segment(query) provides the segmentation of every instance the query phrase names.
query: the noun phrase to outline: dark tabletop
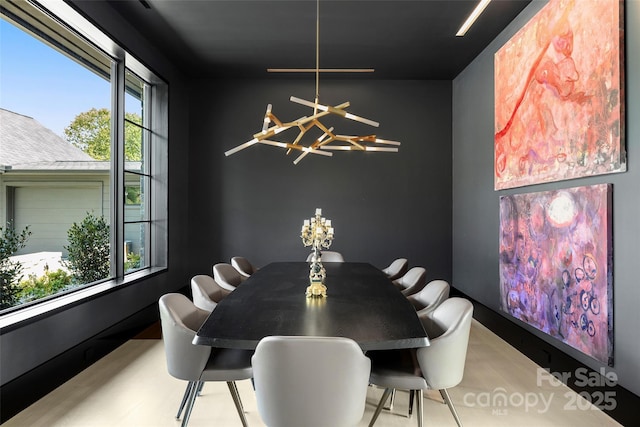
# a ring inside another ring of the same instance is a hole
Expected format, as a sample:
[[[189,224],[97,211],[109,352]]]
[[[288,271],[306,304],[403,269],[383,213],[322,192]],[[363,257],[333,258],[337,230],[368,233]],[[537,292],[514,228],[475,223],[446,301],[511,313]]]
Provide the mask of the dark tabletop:
[[[305,291],[309,284],[309,264],[305,262],[279,262],[269,264],[259,270],[221,301],[200,329],[194,339],[194,344],[208,345],[216,347],[254,349],[262,337],[274,335],[315,336],[342,336],[355,340],[363,350],[377,350],[421,347],[429,344],[427,336],[411,304],[380,270],[367,263],[323,263],[326,270],[327,298],[306,298]]]

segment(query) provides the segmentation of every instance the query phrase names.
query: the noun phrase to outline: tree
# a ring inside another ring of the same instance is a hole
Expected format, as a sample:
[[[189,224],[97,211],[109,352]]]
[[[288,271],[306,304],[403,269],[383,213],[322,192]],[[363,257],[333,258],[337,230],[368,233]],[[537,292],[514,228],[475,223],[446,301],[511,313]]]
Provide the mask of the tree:
[[[11,307],[17,304],[19,297],[19,293],[21,290],[19,283],[22,278],[22,265],[18,262],[11,261],[10,257],[21,248],[25,247],[27,241],[31,233],[28,226],[19,233],[16,232],[12,224],[9,222],[4,230],[1,226],[0,229],[0,310]]]
[[[110,259],[109,226],[103,217],[96,217],[91,213],[87,213],[87,215],[80,224],[74,222],[70,229],[67,231],[68,237],[69,245],[64,247],[68,252],[68,260],[64,263],[70,270],[73,276],[75,284],[85,284],[100,280],[108,277],[110,272]]]
[[[64,129],[64,133],[67,140],[72,144],[88,154],[96,160],[109,160],[111,152],[111,112],[105,108],[99,109],[93,108],[88,111],[78,114],[74,119],[69,126]],[[142,132],[140,127],[127,123],[125,126],[125,152],[126,160],[133,161],[141,161],[141,146]],[[142,121],[141,117],[134,113],[126,113],[125,118],[127,121],[141,125]]]

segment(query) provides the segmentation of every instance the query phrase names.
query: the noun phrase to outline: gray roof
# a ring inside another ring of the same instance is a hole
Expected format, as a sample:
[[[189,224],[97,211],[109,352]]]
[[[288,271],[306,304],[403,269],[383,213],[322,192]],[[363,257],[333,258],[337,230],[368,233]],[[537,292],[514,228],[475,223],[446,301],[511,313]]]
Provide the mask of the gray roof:
[[[97,161],[83,151],[69,143],[33,118],[0,108],[0,166],[11,167],[6,169],[46,169],[99,170],[104,168],[96,164],[109,163]]]

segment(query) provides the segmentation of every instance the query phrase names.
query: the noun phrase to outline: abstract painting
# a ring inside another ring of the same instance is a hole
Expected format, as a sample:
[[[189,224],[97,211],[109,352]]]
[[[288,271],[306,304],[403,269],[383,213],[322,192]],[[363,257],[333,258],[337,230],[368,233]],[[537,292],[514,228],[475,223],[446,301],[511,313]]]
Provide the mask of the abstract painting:
[[[551,0],[494,55],[495,83],[494,186],[496,190],[567,179],[626,171],[626,160],[624,137],[624,57],[623,2],[618,0]]]
[[[500,197],[500,273],[501,309],[512,316],[537,328],[603,363],[613,365],[612,242],[611,212],[612,188],[610,183],[573,188]]]

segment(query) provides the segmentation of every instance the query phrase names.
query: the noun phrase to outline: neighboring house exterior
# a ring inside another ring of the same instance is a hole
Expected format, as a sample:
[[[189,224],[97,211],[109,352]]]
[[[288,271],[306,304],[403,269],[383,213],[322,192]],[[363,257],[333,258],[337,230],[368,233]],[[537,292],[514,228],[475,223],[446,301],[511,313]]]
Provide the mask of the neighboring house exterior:
[[[79,222],[90,212],[97,216],[104,216],[109,222],[110,174],[110,162],[96,160],[63,139],[34,119],[5,109],[0,109],[0,222],[5,228],[7,221],[13,221],[17,231],[29,225],[31,234],[26,247],[17,253],[22,254],[38,252],[62,252],[62,257],[66,258],[67,232],[74,222]]]

